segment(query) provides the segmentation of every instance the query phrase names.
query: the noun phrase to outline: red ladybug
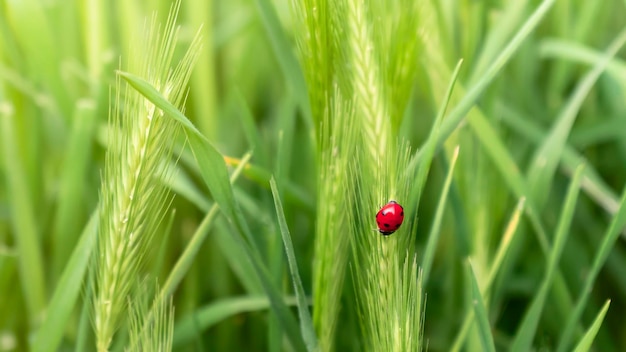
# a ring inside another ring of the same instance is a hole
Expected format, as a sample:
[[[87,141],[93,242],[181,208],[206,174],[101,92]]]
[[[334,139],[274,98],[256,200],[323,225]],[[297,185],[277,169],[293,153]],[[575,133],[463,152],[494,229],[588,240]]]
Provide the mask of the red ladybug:
[[[382,235],[387,236],[392,234],[401,226],[404,219],[404,214],[403,207],[395,201],[391,200],[391,201],[381,208],[376,215],[376,220],[378,227],[379,231]]]

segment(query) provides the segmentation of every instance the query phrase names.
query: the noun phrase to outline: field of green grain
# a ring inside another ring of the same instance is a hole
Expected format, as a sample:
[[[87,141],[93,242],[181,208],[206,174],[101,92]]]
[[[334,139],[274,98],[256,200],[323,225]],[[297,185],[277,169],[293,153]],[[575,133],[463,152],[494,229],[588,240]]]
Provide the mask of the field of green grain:
[[[626,1],[550,0],[245,0],[223,1],[181,0],[0,0],[0,351],[499,351],[626,351],[626,16]],[[404,223],[387,237],[377,231],[376,212],[391,199],[404,206]]]

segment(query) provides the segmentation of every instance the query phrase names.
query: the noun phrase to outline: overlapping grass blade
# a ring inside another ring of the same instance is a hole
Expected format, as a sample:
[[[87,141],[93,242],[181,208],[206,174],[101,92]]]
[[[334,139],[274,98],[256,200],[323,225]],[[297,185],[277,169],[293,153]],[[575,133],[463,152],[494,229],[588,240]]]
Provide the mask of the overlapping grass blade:
[[[239,233],[232,233],[238,244],[247,253],[246,259],[251,261],[264,289],[272,302],[272,306],[280,321],[293,347],[297,350],[305,350],[301,335],[297,332],[297,325],[294,318],[285,305],[271,279],[266,266],[262,261],[251,233],[235,201],[233,192],[229,181],[224,158],[178,109],[170,103],[153,87],[142,79],[129,73],[120,72],[120,75],[149,100],[182,125],[205,182],[220,209],[233,224]],[[239,235],[244,235],[245,239]]]
[[[247,254],[244,250],[233,236],[231,236],[229,231],[231,226],[226,219],[219,219],[218,217],[214,242],[225,257],[230,267],[233,271],[235,276],[247,292],[252,295],[262,295],[264,291],[259,279],[251,262],[239,260]]]
[[[167,252],[171,245],[174,233],[172,231],[177,214],[176,207],[169,212],[169,214],[163,226],[163,230],[159,239],[159,244],[156,250],[156,257],[151,264],[151,273],[159,280],[156,282],[161,282],[161,279],[164,278],[167,273],[168,269],[166,265]]]
[[[459,146],[457,146],[454,151],[446,178],[441,193],[435,216],[432,223],[427,242],[421,267],[423,272],[422,276],[425,283],[428,283],[428,279],[429,277],[441,229],[441,222],[443,218],[448,192],[452,181],[454,170],[459,152]]]
[[[239,113],[243,128],[243,131],[249,144],[249,148],[254,152],[255,158],[260,165],[268,165],[268,161],[267,152],[262,141],[259,129],[255,124],[254,117],[247,102],[242,96],[241,92],[238,91],[234,93],[236,102],[239,109]],[[266,184],[270,181],[268,180],[264,182]]]
[[[194,338],[199,333],[205,331],[220,322],[230,317],[243,313],[271,309],[271,304],[269,300],[266,296],[259,296],[251,295],[249,296],[233,297],[218,300],[206,306],[198,308],[195,312],[186,315],[176,322],[173,341],[173,347],[176,348],[180,347]],[[285,297],[284,300],[288,306],[296,305],[297,301],[295,297]]]
[[[13,107],[6,103],[0,103],[0,133],[2,137],[5,167],[8,196],[8,204],[14,215],[11,219],[11,225],[18,254],[17,259],[18,263],[19,281],[29,316],[34,319],[43,311],[46,305],[46,288],[43,268],[43,261],[40,237],[35,214],[35,205],[27,183],[28,178],[25,173],[16,138],[15,121],[17,117],[14,113]]]
[[[296,296],[300,320],[300,326],[303,338],[307,346],[307,350],[311,352],[317,350],[317,339],[308,307],[306,297],[298,269],[297,263],[290,234],[286,222],[276,183],[273,177],[270,182],[280,229],[288,261],[292,282]]]
[[[579,163],[583,162],[587,164],[584,173],[582,188],[590,197],[611,214],[616,214],[618,207],[618,198],[608,185],[602,179],[592,165],[588,165],[586,158],[569,145],[566,145],[561,156],[561,167],[571,173]],[[512,131],[521,135],[531,142],[538,144],[545,138],[546,133],[543,132],[540,126],[530,120],[525,118],[500,102],[499,108],[503,110],[502,121],[511,127]]]
[[[542,57],[549,58],[554,58],[565,59],[588,64],[594,64],[601,60],[604,54],[595,50],[578,43],[556,39],[546,39],[541,42],[539,48],[539,53]],[[612,75],[617,79],[622,81],[626,81],[626,63],[623,59],[615,58],[607,64],[606,72]]]
[[[428,138],[425,144],[424,151],[416,177],[416,186],[412,189],[410,199],[411,203],[419,205],[422,193],[434,154],[437,146],[440,133],[440,126],[451,98],[454,87],[462,66],[463,60],[460,60],[454,70],[448,87],[441,105],[432,127]],[[425,282],[427,282],[428,274],[425,274]],[[411,170],[409,167],[408,175],[412,175]]]
[[[60,278],[52,297],[47,307],[46,317],[39,330],[32,346],[33,351],[56,351],[61,341],[71,314],[74,309],[81,291],[91,255],[96,243],[97,236],[98,212],[94,211],[83,231],[78,242],[71,255]]]
[[[179,128],[177,124],[158,109],[118,76],[112,100],[109,122],[112,126],[101,185],[99,212],[100,218],[97,250],[92,263],[96,271],[92,297],[93,321],[96,338],[96,348],[100,351],[110,350],[115,335],[128,317],[125,313],[129,302],[136,305],[144,299],[136,293],[141,292],[136,277],[145,263],[145,256],[172,200],[169,190],[158,178],[167,176],[170,171],[162,167],[170,158]],[[145,77],[169,98],[173,105],[182,108],[186,95],[186,86],[196,59],[200,41],[196,35],[192,41],[190,47],[174,67],[172,63],[178,35],[176,23],[180,1],[172,3],[164,26],[157,24],[157,15],[154,14],[141,35],[141,41],[137,38],[125,62],[127,69]],[[147,319],[147,324],[158,323],[152,319]],[[116,343],[121,343],[125,340],[122,336]],[[154,341],[158,344],[166,341]]]
[[[203,220],[196,230],[190,241],[172,269],[168,277],[161,290],[161,296],[165,297],[173,294],[178,286],[185,276],[193,263],[198,253],[208,234],[213,221],[218,213],[218,205],[214,204],[206,214]],[[251,154],[247,154],[243,159],[238,168],[231,174],[230,182],[234,183],[242,172],[251,156]]]
[[[502,177],[509,187],[512,193],[517,197],[526,199],[526,213],[534,230],[540,246],[546,257],[548,256],[550,249],[550,245],[545,228],[539,216],[540,212],[533,202],[532,195],[526,181],[522,175],[510,152],[507,149],[493,126],[479,110],[476,109],[468,115],[468,121],[474,133],[483,146],[485,151],[495,165]],[[557,269],[554,286],[555,294],[560,298],[554,303],[557,310],[564,314],[572,309],[572,299],[560,270]]]
[[[203,191],[196,185],[188,174],[183,169],[178,169],[173,175],[166,177],[162,180],[170,189],[187,200],[201,210],[207,212],[210,208],[210,203]],[[173,165],[165,167],[173,168]]]
[[[492,30],[486,33],[487,37],[470,76],[469,82],[476,82],[486,70],[495,57],[500,53],[501,49],[522,20],[526,12],[525,10],[529,2],[528,0],[522,0],[505,3],[502,3],[503,7],[501,10],[502,12],[498,17],[494,25]]]
[[[548,264],[543,281],[539,290],[528,309],[512,343],[511,347],[511,351],[518,352],[530,350],[547,296],[552,285],[563,248],[570,232],[569,230],[573,216],[579,192],[580,184],[582,180],[582,171],[585,165],[581,165],[577,169],[569,187],[556,232],[553,246],[547,259]]]
[[[90,100],[78,101],[75,107],[76,111],[73,117],[73,124],[67,144],[59,190],[57,209],[53,227],[53,245],[54,257],[53,267],[55,276],[60,274],[70,255],[80,230],[81,210],[85,188],[92,142],[97,121],[95,102]]]
[[[480,96],[529,35],[539,24],[548,11],[553,5],[556,0],[543,0],[537,8],[528,18],[514,36],[500,52],[493,62],[485,71],[479,80],[467,90],[462,99],[452,110],[442,124],[441,128],[439,146],[445,141],[459,125],[466,115],[473,107]],[[443,62],[439,60],[430,60],[433,65],[432,69],[442,72],[448,71]],[[419,152],[417,157],[413,159],[412,163],[417,163],[422,156],[422,152]]]
[[[218,119],[210,118],[205,118],[209,116],[214,116],[217,109],[217,98],[218,98],[216,73],[213,69],[216,61],[216,52],[212,46],[206,45],[200,51],[198,60],[204,64],[196,66],[194,73],[190,79],[190,90],[196,92],[202,92],[202,99],[194,99],[192,103],[194,116],[205,117],[197,119],[201,132],[206,136],[211,137],[215,137],[219,130],[219,124]],[[192,28],[202,28],[202,36],[206,43],[214,43],[215,33],[216,28],[213,25],[213,16],[215,16],[216,9],[212,2],[200,0],[187,1],[184,11]]]
[[[488,316],[487,313],[484,300],[478,285],[474,271],[470,262],[468,262],[467,266],[472,288],[472,294],[474,313],[478,323],[478,328],[480,339],[482,346],[482,351],[496,352]]]
[[[481,286],[481,295],[486,298],[490,297],[492,285],[499,271],[505,257],[517,231],[521,216],[524,208],[525,200],[523,197],[517,204],[503,235],[497,250],[493,261],[490,265],[489,275],[486,280]],[[463,324],[456,337],[450,351],[455,352],[460,351],[467,335],[472,325],[474,314],[473,309],[467,311]]]
[[[581,339],[576,347],[573,351],[576,352],[585,352],[589,351],[597,333],[601,326],[607,311],[612,300],[607,300],[598,314],[594,320],[593,324],[589,328],[585,334]]]
[[[156,89],[143,79],[126,71],[117,73],[132,86],[149,100],[182,125],[203,178],[210,190],[213,197],[220,207],[221,211],[225,213],[231,219],[235,219],[234,199],[223,155],[219,153],[191,122],[173,105],[159,93]]]
[[[307,92],[307,87],[300,67],[292,50],[292,46],[289,42],[287,36],[284,31],[273,6],[269,0],[255,0],[256,4],[274,52],[282,70],[285,79],[296,99],[301,110],[305,117],[305,123],[311,132],[315,130],[315,125],[312,119],[310,107]]]
[[[623,30],[611,44],[603,56],[580,82],[564,107],[552,129],[541,145],[537,150],[528,172],[528,182],[530,187],[533,191],[533,198],[540,211],[547,200],[554,175],[571,129],[581,106],[584,100],[605,68],[612,58],[623,45],[626,41],[626,30]]]
[[[620,202],[619,207],[603,237],[601,244],[594,258],[593,264],[589,270],[577,301],[574,308],[571,312],[563,329],[558,346],[557,351],[567,351],[575,331],[575,328],[587,304],[596,279],[601,269],[605,263],[619,236],[626,225],[626,190],[625,188]]]
[[[285,193],[285,197],[287,201],[298,206],[312,214],[315,208],[315,203],[313,198],[305,189],[291,181],[286,180],[283,185]],[[269,189],[269,181],[271,177],[271,172],[257,164],[249,163],[243,171],[245,176],[256,183],[261,187]],[[228,165],[238,166],[241,160],[225,156],[224,158]]]

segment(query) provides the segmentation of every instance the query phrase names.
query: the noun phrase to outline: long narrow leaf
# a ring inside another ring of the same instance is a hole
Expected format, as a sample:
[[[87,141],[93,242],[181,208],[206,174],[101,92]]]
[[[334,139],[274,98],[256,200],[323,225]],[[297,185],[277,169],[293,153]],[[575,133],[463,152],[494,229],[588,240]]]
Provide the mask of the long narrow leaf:
[[[205,331],[220,322],[230,317],[243,313],[264,310],[271,308],[271,304],[267,297],[261,296],[244,296],[218,300],[206,306],[200,308],[176,322],[175,327],[173,346],[179,347],[190,341],[197,333]],[[295,305],[297,300],[293,297],[285,297],[285,303],[288,305]]]
[[[61,180],[59,187],[58,208],[54,222],[53,233],[54,258],[53,267],[55,276],[60,274],[77,240],[79,234],[82,218],[81,207],[86,184],[85,179],[88,171],[92,140],[98,118],[94,101],[85,100],[77,103],[72,129],[64,158]]]
[[[496,351],[485,305],[474,271],[471,264],[468,261],[468,269],[472,287],[472,295],[474,311],[478,324],[479,335],[483,351],[494,352]]]
[[[317,339],[315,333],[311,316],[308,307],[304,290],[298,269],[297,263],[291,238],[286,222],[282,205],[275,180],[273,177],[270,182],[273,196],[280,229],[287,257],[293,285],[297,300],[302,336],[307,346],[308,351],[315,351],[317,348]]]
[[[520,219],[524,208],[525,200],[523,197],[518,203],[507,226],[499,246],[498,247],[495,258],[491,264],[489,274],[486,280],[482,283],[481,290],[481,294],[485,297],[489,297],[492,285],[496,276],[500,270],[501,265],[516,234]],[[468,310],[465,316],[465,319],[461,328],[450,350],[452,352],[456,352],[460,351],[467,335],[472,325],[473,319],[473,310]]]
[[[575,327],[579,320],[586,306],[595,281],[603,265],[604,265],[620,234],[626,225],[626,187],[623,193],[622,198],[617,212],[613,218],[607,231],[604,235],[602,242],[595,256],[592,266],[587,275],[583,288],[580,290],[581,294],[577,301],[574,309],[568,319],[559,342],[557,351],[566,351],[570,343],[574,333]]]
[[[5,103],[0,103],[0,133],[4,155],[8,196],[8,203],[14,215],[11,220],[12,231],[18,254],[17,258],[21,288],[29,315],[34,319],[42,312],[45,306],[46,294],[46,288],[44,276],[42,252],[39,231],[35,214],[35,205],[29,191],[26,174],[16,138],[15,120],[17,117],[14,113],[13,108]]]
[[[312,132],[314,127],[310,110],[305,80],[299,65],[292,50],[292,46],[289,42],[286,34],[282,27],[273,5],[270,0],[257,0],[256,3],[271,44],[284,76],[286,80],[297,100],[302,112],[305,116],[305,122]]]
[[[456,82],[462,66],[463,60],[460,60],[454,70],[443,101],[434,122],[424,148],[425,149],[416,178],[416,186],[412,192],[410,200],[419,206],[421,196],[434,154],[436,149],[440,134],[440,127],[448,107],[453,91]],[[427,282],[428,275],[424,275],[425,282]],[[413,169],[409,168],[409,172]]]
[[[523,43],[524,41],[537,26],[555,2],[555,0],[544,0],[526,21],[515,35],[501,51],[499,55],[476,83],[476,84],[469,88],[463,99],[450,113],[441,126],[441,137],[439,141],[439,146],[446,140],[459,125],[466,115],[474,105],[476,101],[504,66]],[[417,163],[421,157],[423,157],[421,150],[411,163]],[[442,66],[433,69],[442,70]],[[433,61],[433,63],[442,63],[437,61]]]
[[[560,160],[562,168],[567,172],[572,172],[580,162],[584,162],[589,165],[585,168],[582,188],[587,194],[610,214],[616,214],[618,207],[618,200],[617,196],[604,180],[603,181],[599,174],[586,160],[584,156],[579,153],[570,145],[566,145]],[[547,132],[543,132],[540,126],[518,113],[502,103],[497,106],[505,112],[500,114],[504,123],[511,127],[512,132],[519,134],[532,143],[539,144],[546,138]]]
[[[218,205],[213,205],[207,213],[203,220],[174,266],[161,290],[161,295],[165,297],[173,294],[195,260],[196,256],[209,232],[209,230],[218,211]],[[235,182],[241,173],[251,156],[249,153],[230,178],[230,182]]]
[[[441,224],[445,208],[448,193],[451,183],[454,170],[459,153],[459,147],[457,146],[454,151],[452,158],[442,191],[441,192],[439,201],[435,215],[431,227],[426,246],[422,263],[422,268],[423,272],[422,277],[423,282],[427,284],[430,273],[435,252],[441,230]]]
[[[35,351],[56,351],[61,341],[71,314],[78,300],[91,255],[96,243],[97,236],[98,214],[96,209],[92,214],[81,235],[80,239],[67,263],[50,302],[48,305],[46,318],[38,332],[34,343],[31,348]]]
[[[598,314],[594,320],[594,321],[581,340],[574,350],[574,352],[585,352],[590,350],[591,346],[596,335],[602,324],[602,323],[610,305],[611,300],[607,300]]]
[[[611,59],[623,45],[626,41],[626,30],[616,37],[603,56],[580,82],[559,116],[553,128],[536,153],[530,168],[528,177],[530,186],[534,193],[533,198],[541,211],[548,196],[550,187],[557,167],[571,129],[584,100],[596,82],[600,75],[606,68]]]
[[[238,233],[232,233],[238,244],[247,254],[246,259],[252,263],[264,289],[268,295],[274,309],[293,347],[297,350],[304,350],[305,346],[301,336],[297,330],[295,319],[286,306],[271,279],[266,266],[262,261],[258,250],[255,245],[255,241],[235,201],[223,155],[216,150],[211,144],[179,110],[169,102],[153,87],[141,78],[125,72],[118,73],[144,96],[167,114],[182,124],[190,146],[205,182],[215,200],[224,214],[235,226]],[[244,235],[246,240],[238,236]]]
[[[539,291],[533,300],[529,309],[526,313],[513,342],[511,346],[511,351],[518,352],[526,351],[530,350],[547,296],[552,285],[553,281],[564,245],[569,234],[569,229],[573,216],[579,192],[580,185],[582,178],[583,164],[577,170],[570,184],[556,232],[553,246],[549,256],[546,272]]]

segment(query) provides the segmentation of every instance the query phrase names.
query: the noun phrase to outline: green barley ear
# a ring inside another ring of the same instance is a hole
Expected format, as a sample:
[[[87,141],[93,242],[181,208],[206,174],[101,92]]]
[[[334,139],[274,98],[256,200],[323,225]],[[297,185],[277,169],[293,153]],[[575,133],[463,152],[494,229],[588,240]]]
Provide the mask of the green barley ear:
[[[422,287],[414,249],[415,205],[410,203],[410,186],[416,177],[407,171],[411,149],[398,135],[398,129],[415,75],[420,44],[417,33],[418,8],[415,2],[400,0],[388,2],[373,0],[367,1],[345,0],[337,22],[345,24],[339,40],[343,40],[342,57],[348,70],[337,75],[354,103],[359,136],[356,140],[357,147],[349,165],[353,186],[347,198],[350,204],[349,225],[352,254],[351,267],[354,279],[354,289],[366,351],[418,351],[421,347],[422,315]],[[405,206],[405,224],[392,236],[383,236],[376,232],[375,216],[378,210],[392,199]]]
[[[96,271],[92,301],[93,307],[93,321],[98,351],[107,351],[118,327],[124,320],[128,302],[135,293],[137,277],[154,233],[162,220],[171,200],[169,190],[159,181],[170,172],[162,167],[171,155],[172,142],[176,139],[178,128],[176,123],[126,83],[122,82],[118,76],[112,109],[109,115],[110,134],[100,198],[100,223],[95,261]],[[143,37],[136,40],[128,59],[127,70],[145,79],[155,87],[176,106],[181,110],[186,94],[186,86],[199,49],[199,37],[195,39],[187,53],[172,71],[171,66],[178,31],[175,23],[180,3],[178,1],[172,8],[164,29],[157,23],[155,14],[147,26]]]
[[[345,217],[346,209],[350,209],[347,201],[348,191],[351,185],[349,166],[355,151],[356,141],[358,137],[354,122],[355,114],[351,104],[344,99],[337,88],[332,98],[332,109],[326,113],[321,124],[320,143],[318,202],[316,229],[314,276],[314,325],[319,337],[320,351],[328,351],[332,349],[340,306],[340,302],[349,254],[349,227]]]
[[[313,271],[313,323],[319,339],[320,351],[332,351],[349,253],[348,249],[349,241],[345,215],[347,190],[351,185],[349,178],[348,165],[353,155],[357,136],[354,121],[355,114],[349,99],[344,98],[337,84],[336,74],[338,51],[335,45],[338,41],[336,28],[340,25],[336,22],[337,4],[323,0],[291,0],[291,7],[294,18],[295,31],[299,57],[307,83],[311,109],[317,130],[316,135],[318,178],[318,200]]]
[[[351,267],[364,344],[367,350],[418,350],[421,339],[421,286],[415,261],[410,218],[397,235],[385,239],[377,232],[374,217],[379,207],[393,199],[405,204],[409,202],[409,185],[414,176],[403,172],[408,167],[409,147],[398,140],[398,130],[412,87],[417,69],[417,58],[421,44],[418,33],[418,2],[407,0],[382,1],[378,0],[356,1],[292,0],[299,54],[307,81],[312,112],[319,128],[317,135],[319,178],[314,270],[314,323],[323,351],[332,350],[346,269],[351,247],[353,260]]]

